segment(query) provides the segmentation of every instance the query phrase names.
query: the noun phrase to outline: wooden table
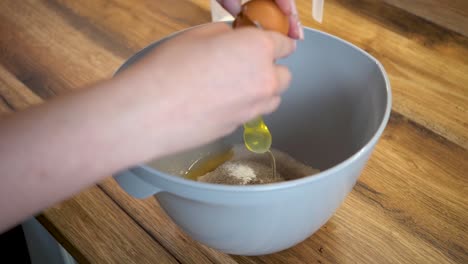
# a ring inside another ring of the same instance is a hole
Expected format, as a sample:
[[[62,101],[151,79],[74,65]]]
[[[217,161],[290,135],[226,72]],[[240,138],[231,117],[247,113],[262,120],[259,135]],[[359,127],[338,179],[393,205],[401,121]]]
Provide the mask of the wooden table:
[[[37,218],[78,261],[85,263],[372,263],[468,263],[468,45],[467,30],[468,6],[466,1],[438,1],[430,0],[408,1],[406,10],[405,1],[389,0],[326,0],[325,21],[322,25],[313,22],[310,16],[311,3],[297,0],[303,24],[336,35],[361,47],[379,59],[389,73],[394,96],[392,117],[385,132],[359,181],[343,205],[326,225],[303,243],[277,254],[255,257],[231,256],[210,249],[191,240],[171,222],[154,199],[137,200],[130,197],[110,178],[70,199],[44,211]],[[210,21],[209,1],[144,0],[47,0],[2,0],[0,6],[0,111],[5,114],[38,104],[54,96],[110,76],[124,60],[146,45],[175,31]],[[449,5],[448,13],[440,14],[438,5]],[[413,14],[424,15],[424,19]]]

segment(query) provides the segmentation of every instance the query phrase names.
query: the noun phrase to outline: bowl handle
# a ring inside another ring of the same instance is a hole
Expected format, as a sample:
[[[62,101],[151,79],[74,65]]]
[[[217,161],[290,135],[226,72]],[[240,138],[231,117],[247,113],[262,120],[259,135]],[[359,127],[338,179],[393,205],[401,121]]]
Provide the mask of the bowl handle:
[[[139,199],[143,199],[156,194],[157,193],[162,191],[161,189],[157,188],[141,179],[138,175],[134,173],[130,170],[126,170],[116,174],[114,177],[117,182],[120,186],[123,189],[129,194],[134,197]]]

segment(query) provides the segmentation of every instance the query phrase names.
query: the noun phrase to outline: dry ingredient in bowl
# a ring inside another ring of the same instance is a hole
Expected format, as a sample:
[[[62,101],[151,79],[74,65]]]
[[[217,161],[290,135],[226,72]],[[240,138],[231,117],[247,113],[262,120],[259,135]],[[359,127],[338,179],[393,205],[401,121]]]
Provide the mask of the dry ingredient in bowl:
[[[320,171],[315,169],[296,160],[289,155],[275,149],[271,149],[272,153],[275,157],[276,161],[276,173],[273,173],[273,168],[270,155],[268,153],[262,154],[253,153],[246,149],[244,145],[235,145],[229,152],[228,158],[219,163],[216,167],[212,167],[212,160],[219,160],[217,156],[209,157],[202,161],[198,164],[194,164],[193,170],[201,174],[195,176],[189,172],[190,178],[198,181],[217,184],[238,185],[244,185],[265,184],[284,181],[291,180],[313,175]],[[200,173],[200,168],[206,167],[206,164],[210,164],[210,169]]]
[[[256,174],[254,170],[252,168],[245,164],[237,164],[234,162],[228,162],[222,165],[221,167],[227,168],[227,174],[230,176],[240,180],[241,184],[245,184],[255,179],[256,178]],[[207,177],[206,175],[203,177]]]
[[[271,167],[264,164],[252,161],[228,161],[217,168],[213,171],[206,174],[198,178],[198,181],[205,182],[222,184],[237,185],[265,184],[282,181],[286,180],[277,174],[275,178]]]

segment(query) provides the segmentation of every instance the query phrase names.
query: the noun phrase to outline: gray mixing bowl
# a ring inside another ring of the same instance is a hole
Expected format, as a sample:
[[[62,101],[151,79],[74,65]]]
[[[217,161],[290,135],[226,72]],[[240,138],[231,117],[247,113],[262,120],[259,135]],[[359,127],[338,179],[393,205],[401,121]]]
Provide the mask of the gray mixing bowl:
[[[279,62],[288,66],[293,74],[292,84],[283,97],[282,103],[278,110],[265,118],[273,137],[273,147],[289,154],[298,160],[321,170],[320,174],[286,182],[252,186],[233,186],[202,183],[184,179],[178,175],[198,158],[210,152],[243,142],[241,129],[223,139],[190,151],[131,168],[115,175],[115,179],[126,192],[137,198],[144,198],[154,195],[168,216],[193,239],[211,247],[227,253],[243,255],[260,255],[276,252],[294,246],[310,236],[329,220],[352,189],[387,124],[391,110],[391,89],[385,70],[377,60],[359,48],[329,34],[306,28],[304,41],[300,41],[294,54]],[[158,46],[159,41],[142,50],[125,63],[116,74]]]

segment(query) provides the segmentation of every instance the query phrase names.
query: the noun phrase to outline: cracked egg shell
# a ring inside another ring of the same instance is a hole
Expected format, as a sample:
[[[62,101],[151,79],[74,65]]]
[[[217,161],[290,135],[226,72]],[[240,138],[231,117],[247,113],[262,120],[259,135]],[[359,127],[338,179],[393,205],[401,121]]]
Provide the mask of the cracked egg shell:
[[[289,28],[289,22],[288,18],[280,9],[274,1],[270,0],[252,0],[242,5],[241,11],[235,20],[233,25],[236,29],[237,27],[250,26],[255,26],[254,22],[259,23],[262,28],[266,30],[270,30],[278,32],[287,35]]]

